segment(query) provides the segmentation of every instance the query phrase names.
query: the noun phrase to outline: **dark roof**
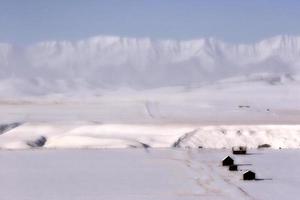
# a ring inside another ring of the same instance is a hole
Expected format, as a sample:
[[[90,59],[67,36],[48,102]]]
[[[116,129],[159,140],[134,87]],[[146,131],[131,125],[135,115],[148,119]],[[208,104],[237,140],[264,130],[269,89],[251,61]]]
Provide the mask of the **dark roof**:
[[[245,172],[244,175],[247,174],[255,174],[253,171],[249,170]]]
[[[224,158],[223,161],[228,160],[232,160],[233,162],[233,159],[229,156],[228,156]]]

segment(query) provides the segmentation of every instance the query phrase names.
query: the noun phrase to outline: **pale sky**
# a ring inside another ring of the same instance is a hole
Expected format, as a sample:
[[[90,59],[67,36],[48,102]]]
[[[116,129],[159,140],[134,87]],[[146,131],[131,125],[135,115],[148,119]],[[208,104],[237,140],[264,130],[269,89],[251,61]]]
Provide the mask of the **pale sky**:
[[[54,0],[0,0],[0,42],[5,42],[17,44],[28,44],[46,40],[77,40],[99,35],[111,35],[131,37],[149,37],[155,39],[192,39],[204,37],[213,37],[227,42],[236,43],[247,43],[278,35],[300,35],[300,2],[296,0],[218,0],[147,0]]]

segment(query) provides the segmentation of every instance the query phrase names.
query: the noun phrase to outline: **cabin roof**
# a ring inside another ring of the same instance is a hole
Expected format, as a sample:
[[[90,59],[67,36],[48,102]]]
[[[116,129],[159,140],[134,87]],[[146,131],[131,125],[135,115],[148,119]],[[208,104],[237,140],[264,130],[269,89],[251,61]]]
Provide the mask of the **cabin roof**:
[[[254,174],[256,173],[250,170],[247,171],[243,174]]]
[[[234,159],[229,156],[228,156],[224,158],[223,161],[228,160],[232,160]]]

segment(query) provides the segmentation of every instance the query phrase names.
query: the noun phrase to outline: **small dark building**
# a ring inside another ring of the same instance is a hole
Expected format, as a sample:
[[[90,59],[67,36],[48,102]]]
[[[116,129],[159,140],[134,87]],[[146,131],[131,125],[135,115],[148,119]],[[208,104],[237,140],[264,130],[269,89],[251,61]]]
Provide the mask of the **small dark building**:
[[[229,166],[234,164],[234,160],[229,156],[225,157],[222,161],[222,165],[225,166]]]
[[[246,154],[247,152],[247,147],[243,146],[240,146],[236,147],[232,147],[232,153],[235,154]]]
[[[262,145],[258,145],[257,149],[258,147],[258,149],[265,148],[270,148],[272,146],[269,144],[260,144]]]
[[[240,105],[237,107],[242,108],[250,108],[250,106],[248,105]]]
[[[229,171],[238,171],[238,165],[234,164],[229,166]]]
[[[256,177],[255,173],[249,170],[250,171],[246,171],[243,175],[243,180],[255,180],[256,179],[255,175]]]

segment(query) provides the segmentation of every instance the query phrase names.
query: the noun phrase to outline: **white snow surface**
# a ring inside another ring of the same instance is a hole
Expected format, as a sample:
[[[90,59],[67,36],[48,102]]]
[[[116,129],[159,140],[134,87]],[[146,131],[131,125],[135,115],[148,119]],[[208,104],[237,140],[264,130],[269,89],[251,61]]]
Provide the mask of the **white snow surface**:
[[[91,199],[200,199],[297,199],[299,195],[299,164],[298,158],[300,143],[300,37],[292,36],[279,36],[263,40],[254,44],[230,44],[211,38],[184,41],[168,40],[154,40],[146,38],[127,38],[107,36],[99,36],[79,41],[48,41],[23,47],[9,44],[0,44],[0,169],[1,199],[9,200],[22,199]],[[239,144],[249,147],[250,154],[245,157],[234,157],[238,164],[249,163],[253,165],[242,166],[240,172],[231,172],[220,166],[221,159],[230,153],[228,149]],[[272,180],[245,182],[241,181],[241,173],[248,169],[256,170],[258,178],[271,178]],[[266,144],[272,147],[267,150],[257,150],[257,146]],[[42,151],[31,151],[36,148]]]
[[[215,150],[151,149],[147,150],[137,149],[118,149],[80,150],[69,150],[17,151],[0,151],[0,182],[1,186],[0,195],[2,200],[36,200],[40,199],[47,200],[64,200],[68,199],[77,200],[85,199],[90,200],[106,199],[117,200],[121,199],[128,200],[182,200],[206,199],[210,200],[261,199],[265,200],[298,199],[300,183],[299,150],[252,150],[252,155],[242,156],[233,156],[237,164],[252,164],[238,167],[242,171],[230,172],[227,167],[221,167],[221,160],[231,152],[224,150]],[[247,169],[256,172],[257,179],[266,179],[259,181],[242,181],[242,175]]]
[[[180,146],[218,148],[229,147],[233,145],[244,145],[255,147],[262,143],[268,143],[274,148],[299,148],[300,100],[300,37],[292,36],[279,36],[263,40],[254,44],[230,44],[211,38],[185,41],[167,40],[154,40],[146,38],[129,38],[106,36],[99,36],[79,41],[49,41],[23,47],[7,44],[0,44],[0,131],[0,147],[6,149],[35,148],[37,143],[45,137],[46,141],[41,148],[99,148],[122,147],[170,147],[180,138],[185,137]]]
[[[300,148],[300,125],[242,125],[207,126],[183,125],[144,125],[108,124],[86,123],[81,122],[73,124],[45,123],[25,123],[5,132],[0,135],[0,148],[5,149],[19,149],[42,148],[168,148],[172,147],[199,148],[230,148],[234,146],[244,145],[250,148],[256,148],[260,145],[267,144],[274,148]],[[40,146],[32,145],[42,137],[46,138],[45,143]]]

